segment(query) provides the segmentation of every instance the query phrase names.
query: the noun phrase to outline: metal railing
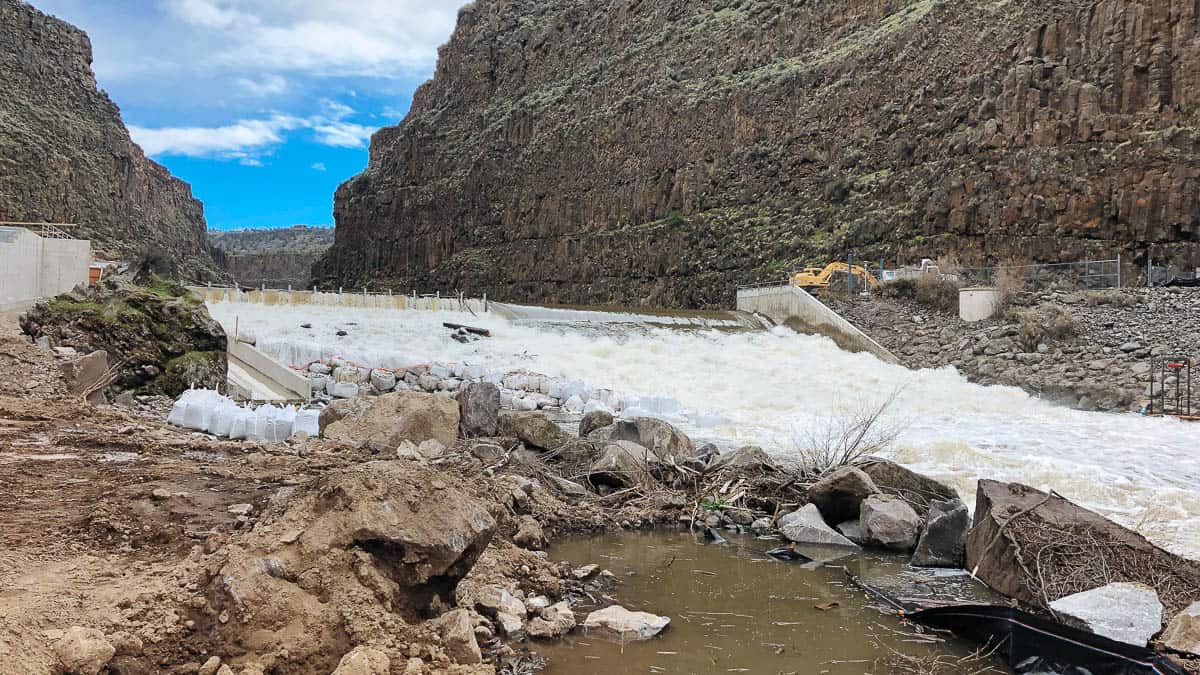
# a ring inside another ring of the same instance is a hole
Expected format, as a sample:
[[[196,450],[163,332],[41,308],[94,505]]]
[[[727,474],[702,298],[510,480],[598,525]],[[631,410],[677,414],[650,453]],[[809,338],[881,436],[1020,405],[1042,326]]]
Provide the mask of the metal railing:
[[[74,237],[62,229],[78,226],[73,223],[22,222],[16,221],[0,221],[0,226],[21,227],[33,231],[40,236],[45,238],[64,239],[74,239]]]

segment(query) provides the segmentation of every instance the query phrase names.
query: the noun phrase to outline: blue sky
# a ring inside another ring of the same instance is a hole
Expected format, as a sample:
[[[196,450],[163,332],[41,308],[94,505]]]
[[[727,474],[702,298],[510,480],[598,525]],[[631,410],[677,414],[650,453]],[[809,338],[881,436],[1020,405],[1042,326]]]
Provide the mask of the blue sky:
[[[121,109],[125,124],[146,153],[191,184],[195,195],[204,202],[209,227],[220,229],[332,224],[332,195],[339,184],[365,167],[370,134],[382,126],[396,124],[406,114],[415,87],[432,75],[437,48],[451,36],[460,0],[31,0],[36,7],[85,29],[92,39],[97,80]]]

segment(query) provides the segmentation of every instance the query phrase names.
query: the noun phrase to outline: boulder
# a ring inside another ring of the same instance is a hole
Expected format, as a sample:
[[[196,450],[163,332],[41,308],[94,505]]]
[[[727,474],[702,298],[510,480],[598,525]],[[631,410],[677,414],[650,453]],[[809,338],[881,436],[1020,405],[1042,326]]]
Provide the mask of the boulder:
[[[838,524],[835,529],[849,540],[861,546],[864,542],[859,519],[855,518]]]
[[[664,463],[672,459],[677,463],[681,463],[696,454],[696,448],[692,440],[686,434],[667,422],[654,418],[639,417],[633,421],[638,434],[637,443],[649,449]]]
[[[513,539],[514,543],[523,548],[531,550],[539,550],[545,548],[548,543],[548,540],[541,526],[536,519],[531,516],[523,516],[518,521],[518,529]]]
[[[549,478],[553,485],[564,494],[571,497],[585,497],[589,495],[588,490],[582,485],[573,481],[556,476],[550,474]]]
[[[495,618],[495,623],[501,635],[512,640],[521,640],[525,635],[525,626],[524,615],[519,616],[505,612],[499,612]]]
[[[669,617],[655,615],[645,612],[634,612],[617,605],[592,612],[585,619],[583,627],[588,634],[623,642],[649,639],[661,633],[670,623]]]
[[[504,436],[516,437],[527,445],[545,451],[555,450],[564,446],[573,438],[540,412],[532,411],[506,411],[499,414],[499,433]]]
[[[1166,648],[1193,655],[1200,656],[1200,601],[1196,601],[1180,612],[1172,620],[1161,637],[1161,641]]]
[[[470,383],[462,388],[456,396],[460,411],[460,430],[462,435],[468,438],[496,436],[499,430],[500,390],[496,385],[488,382]]]
[[[781,517],[778,522],[778,528],[781,534],[792,542],[825,546],[840,546],[852,548],[859,548],[856,544],[832,529],[827,525],[818,508],[813,504],[807,504],[798,510]]]
[[[582,439],[594,430],[612,425],[614,421],[613,415],[606,411],[595,411],[584,414],[579,426],[579,435]]]
[[[502,613],[523,618],[527,615],[527,609],[524,604],[506,589],[498,585],[489,585],[478,588],[471,597],[458,598],[459,605],[469,604],[474,606],[484,614],[495,617]]]
[[[64,379],[71,394],[80,395],[100,382],[109,368],[107,351],[97,350],[86,355],[63,362],[61,366]],[[93,392],[87,397],[88,402],[101,404],[104,400],[103,386],[101,389]]]
[[[924,527],[919,539],[911,562],[913,566],[926,567],[961,568],[965,563],[965,553],[967,533],[970,523],[970,517],[966,506],[960,500],[948,501],[936,500],[931,503]]]
[[[921,529],[921,518],[904,499],[893,495],[871,495],[861,503],[859,520],[863,540],[866,545],[875,546],[902,551],[910,551],[916,545]]]
[[[447,655],[455,662],[461,664],[477,664],[482,662],[482,654],[475,635],[470,612],[465,609],[457,609],[444,614],[438,621],[439,630],[443,638],[443,647]]]
[[[608,485],[618,487],[626,487],[636,484],[649,475],[651,466],[658,460],[648,449],[635,443],[627,441],[612,441],[605,446],[600,456],[588,469],[588,478],[594,485]]]
[[[55,643],[53,649],[63,666],[64,671],[69,675],[96,675],[101,672],[113,657],[116,650],[106,639],[102,632],[92,628],[73,626]]]
[[[1038,569],[1042,578],[1083,578],[1096,563],[1095,556],[1104,556],[1106,567],[1121,571],[1118,580],[1141,583],[1154,587],[1164,582],[1177,589],[1200,589],[1200,565],[1154,546],[1141,535],[1059,496],[1049,494],[1021,484],[982,480],[978,484],[973,526],[969,529],[967,544],[967,568],[988,585],[1001,593],[1039,607],[1062,596],[1046,588],[1044,601],[1039,579],[1026,575],[1025,569]],[[1187,602],[1185,593],[1163,591],[1168,615],[1181,611]],[[1056,533],[1048,539],[1046,532]]]
[[[1061,598],[1050,603],[1050,608],[1063,620],[1068,623],[1114,640],[1142,647],[1162,628],[1163,607],[1155,590],[1145,584],[1118,582]]]
[[[390,659],[385,653],[379,650],[364,646],[359,646],[344,655],[331,675],[390,675]]]
[[[832,524],[859,518],[862,502],[868,497],[880,492],[871,477],[859,468],[851,466],[841,466],[826,472],[808,491],[808,500],[819,508],[823,516]]]
[[[889,460],[872,457],[857,464],[871,479],[880,491],[901,496],[922,516],[927,512],[928,504],[934,500],[948,501],[958,499],[958,494],[954,489],[935,480],[906,468]]]
[[[741,473],[761,473],[778,471],[778,467],[762,448],[755,446],[744,446],[733,451],[715,455],[708,465],[708,471],[714,471],[728,469],[737,471]]]
[[[322,437],[368,447],[377,452],[391,452],[396,450],[402,442],[409,441],[418,445],[432,439],[448,447],[458,438],[459,424],[459,406],[455,401],[432,395],[405,391],[391,393],[376,397],[359,397],[345,404],[335,402],[322,411],[319,421]]]
[[[554,639],[562,637],[571,631],[576,625],[576,619],[567,601],[563,601],[540,610],[538,616],[528,623],[527,633],[530,637],[540,639]]]

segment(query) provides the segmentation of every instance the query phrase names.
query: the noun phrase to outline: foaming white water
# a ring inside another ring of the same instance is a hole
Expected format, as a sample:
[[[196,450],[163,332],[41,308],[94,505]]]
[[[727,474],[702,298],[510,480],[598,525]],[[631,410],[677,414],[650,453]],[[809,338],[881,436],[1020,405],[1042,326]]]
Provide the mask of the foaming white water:
[[[458,362],[504,369],[523,368],[556,377],[578,379],[625,394],[671,397],[690,410],[716,412],[727,419],[715,428],[688,430],[732,444],[756,443],[782,459],[794,455],[795,439],[835,415],[878,402],[898,390],[891,412],[905,427],[894,459],[953,484],[970,504],[978,477],[1018,481],[1059,493],[1140,530],[1161,545],[1192,557],[1200,557],[1200,451],[1196,440],[1198,427],[1171,419],[1081,412],[1047,404],[1015,388],[973,386],[951,368],[915,371],[883,363],[868,355],[843,352],[826,338],[798,335],[787,329],[736,333],[662,328],[590,329],[588,325],[511,322],[493,315],[409,312],[309,306],[299,307],[220,303],[209,309],[230,331],[236,323],[257,335],[260,348],[296,365],[336,355],[366,365],[396,367],[432,361]],[[494,337],[467,344],[451,341],[443,320],[492,328]]]

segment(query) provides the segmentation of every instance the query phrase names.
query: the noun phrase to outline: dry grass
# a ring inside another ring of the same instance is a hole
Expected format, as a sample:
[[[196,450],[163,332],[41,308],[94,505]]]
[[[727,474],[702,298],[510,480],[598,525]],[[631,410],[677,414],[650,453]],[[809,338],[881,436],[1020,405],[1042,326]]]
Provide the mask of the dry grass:
[[[998,310],[1002,311],[1013,304],[1027,288],[1028,281],[1025,269],[1017,266],[997,267],[993,275],[992,285],[998,292],[997,304]]]
[[[1003,667],[996,656],[999,646],[1003,644],[998,642],[993,645],[985,645],[965,656],[957,656],[946,654],[933,654],[920,656],[905,654],[889,647],[890,655],[875,662],[873,672],[879,675],[901,673],[916,675],[979,675],[1009,673],[1008,669]]]
[[[877,292],[882,298],[892,299],[911,300],[936,311],[950,313],[957,313],[959,286],[957,282],[930,274],[901,278],[881,284],[877,288]]]
[[[1037,308],[1013,310],[1006,315],[1018,324],[1018,337],[1025,348],[1029,350],[1035,349],[1038,344],[1071,337],[1076,334],[1077,328],[1073,314],[1065,307],[1053,304],[1041,304]]]

